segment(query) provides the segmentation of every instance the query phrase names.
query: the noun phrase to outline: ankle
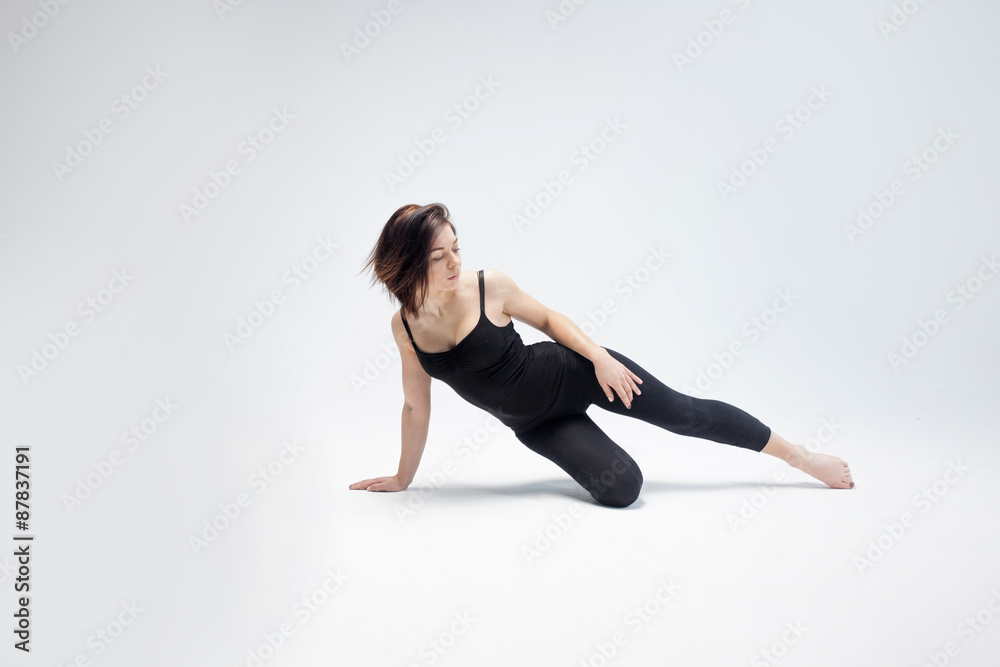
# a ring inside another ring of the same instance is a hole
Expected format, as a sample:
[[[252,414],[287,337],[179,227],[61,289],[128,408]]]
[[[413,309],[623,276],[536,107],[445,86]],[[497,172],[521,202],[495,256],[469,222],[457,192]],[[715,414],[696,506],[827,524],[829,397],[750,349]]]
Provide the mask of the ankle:
[[[788,464],[797,469],[801,469],[809,460],[811,455],[809,451],[800,445],[791,445],[789,446],[785,460]]]
[[[780,459],[794,467],[799,468],[808,461],[810,453],[804,447],[790,443],[776,434],[772,433],[772,435],[762,452]]]

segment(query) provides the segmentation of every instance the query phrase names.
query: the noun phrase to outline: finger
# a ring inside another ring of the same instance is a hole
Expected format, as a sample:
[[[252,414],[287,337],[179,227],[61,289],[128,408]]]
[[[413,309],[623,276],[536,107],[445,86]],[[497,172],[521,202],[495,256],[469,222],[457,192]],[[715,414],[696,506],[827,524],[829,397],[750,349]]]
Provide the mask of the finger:
[[[618,392],[621,397],[623,403],[627,409],[631,409],[631,402],[632,398],[629,394],[632,392],[626,391],[627,387],[624,390],[620,385],[618,388]]]
[[[630,382],[636,381],[641,384],[642,382],[641,378],[633,372],[633,371],[623,364],[621,364],[621,369],[626,380]]]
[[[627,392],[630,401],[634,400],[634,395],[637,388],[631,378],[626,375],[623,378],[621,383]]]
[[[610,385],[604,384],[602,388],[610,403],[614,401],[614,395],[611,389]]]
[[[623,381],[631,381],[635,374],[626,366],[620,362],[618,364],[618,373]]]
[[[633,385],[633,386],[638,393],[641,393],[637,385],[642,384],[642,379],[630,370],[629,371],[629,380]]]
[[[350,485],[349,489],[354,489],[356,490],[365,488],[375,480],[370,479],[357,482]]]

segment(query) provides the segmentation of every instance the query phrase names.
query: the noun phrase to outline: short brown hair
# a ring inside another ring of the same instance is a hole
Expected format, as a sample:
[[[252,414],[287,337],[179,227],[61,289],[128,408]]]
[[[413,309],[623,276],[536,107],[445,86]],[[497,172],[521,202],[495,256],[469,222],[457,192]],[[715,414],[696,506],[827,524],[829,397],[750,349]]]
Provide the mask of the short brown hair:
[[[386,223],[362,271],[372,268],[373,272],[371,284],[381,283],[399,302],[403,316],[414,316],[425,301],[428,283],[427,277],[432,243],[444,224],[448,224],[457,235],[448,210],[443,204],[434,203],[423,206],[412,204],[405,205],[396,210]]]

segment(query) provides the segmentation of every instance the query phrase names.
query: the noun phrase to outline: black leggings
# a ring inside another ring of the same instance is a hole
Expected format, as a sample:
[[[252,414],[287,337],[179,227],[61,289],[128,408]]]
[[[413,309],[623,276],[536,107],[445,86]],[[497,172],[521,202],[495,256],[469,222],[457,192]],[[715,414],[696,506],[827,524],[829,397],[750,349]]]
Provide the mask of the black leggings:
[[[771,429],[745,411],[724,402],[685,395],[670,388],[634,362],[616,351],[606,348],[610,354],[643,380],[638,389],[643,393],[633,396],[630,409],[625,407],[619,395],[615,392],[613,402],[609,402],[597,379],[592,362],[568,348],[570,360],[562,389],[551,418],[518,437],[529,449],[553,461],[591,494],[599,504],[622,508],[633,503],[638,496],[643,480],[641,471],[629,454],[608,437],[585,412],[592,403],[612,412],[636,418],[678,434],[706,439],[759,452],[764,448],[771,435]]]

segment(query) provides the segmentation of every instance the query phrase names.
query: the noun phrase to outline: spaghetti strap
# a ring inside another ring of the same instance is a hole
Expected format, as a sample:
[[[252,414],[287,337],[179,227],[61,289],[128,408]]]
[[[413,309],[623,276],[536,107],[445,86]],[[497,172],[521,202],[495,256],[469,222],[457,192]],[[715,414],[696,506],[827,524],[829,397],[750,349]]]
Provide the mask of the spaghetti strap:
[[[484,275],[484,270],[480,269],[478,272],[478,277],[480,293],[480,299],[481,313],[485,313],[485,298]]]
[[[405,317],[402,316],[402,313],[400,313],[403,324],[410,339],[415,348],[415,342],[413,341],[412,334],[409,327]]]

